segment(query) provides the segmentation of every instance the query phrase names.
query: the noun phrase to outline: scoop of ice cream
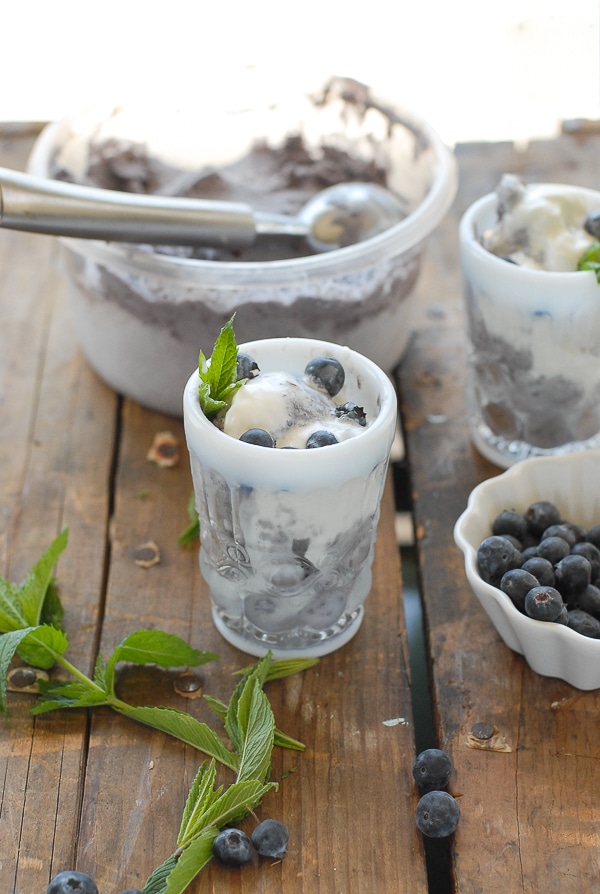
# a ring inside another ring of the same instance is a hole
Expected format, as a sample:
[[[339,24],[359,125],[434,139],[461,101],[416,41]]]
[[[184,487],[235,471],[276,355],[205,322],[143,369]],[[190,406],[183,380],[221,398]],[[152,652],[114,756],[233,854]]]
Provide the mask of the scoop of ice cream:
[[[287,372],[262,372],[257,376],[249,380],[236,391],[223,423],[223,431],[230,436],[237,438],[250,429],[263,429],[271,434],[279,448],[288,447],[305,448],[308,437],[315,431],[326,430],[333,433],[339,442],[362,432],[361,426],[351,419],[335,416],[336,403],[325,393],[310,385],[306,380]]]
[[[504,175],[497,189],[498,203],[498,222],[494,229],[486,232],[482,240],[483,246],[492,253],[512,260],[522,266],[549,271],[568,272],[577,270],[578,262],[594,240],[584,229],[584,224],[589,213],[589,209],[582,194],[575,187],[572,192],[553,190],[551,185],[524,185],[515,175]]]

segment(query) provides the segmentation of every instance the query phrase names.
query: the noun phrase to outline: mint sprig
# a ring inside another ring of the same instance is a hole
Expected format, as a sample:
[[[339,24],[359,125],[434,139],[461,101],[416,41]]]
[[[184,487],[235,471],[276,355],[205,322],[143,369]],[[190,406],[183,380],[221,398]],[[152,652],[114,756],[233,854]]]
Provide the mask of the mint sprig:
[[[584,271],[589,270],[595,273],[598,283],[600,283],[600,242],[594,242],[587,250],[578,262],[578,271]]]
[[[150,875],[142,894],[181,894],[212,857],[212,843],[221,828],[242,819],[259,804],[265,794],[279,786],[270,780],[272,750],[276,745],[303,751],[303,744],[278,730],[272,710],[263,688],[266,683],[303,670],[317,663],[317,659],[290,659],[275,661],[270,653],[255,664],[238,672],[243,674],[227,704],[205,694],[206,703],[223,723],[231,749],[212,728],[187,714],[172,708],[130,705],[117,697],[115,690],[119,663],[153,664],[163,668],[200,665],[219,656],[192,648],[177,636],[156,630],[138,630],[126,637],[106,660],[98,655],[92,679],[80,671],[65,657],[69,639],[60,626],[63,614],[51,571],[67,543],[69,532],[65,529],[51,544],[19,587],[0,576],[0,665],[0,713],[7,713],[7,672],[15,654],[35,667],[49,669],[58,664],[71,678],[38,682],[41,695],[31,710],[35,716],[57,709],[107,707],[133,720],[168,734],[206,754],[211,759],[202,763],[188,795],[173,853]],[[227,786],[216,784],[216,763],[235,773],[235,781]]]
[[[199,397],[201,409],[208,418],[212,418],[220,412],[228,407],[235,392],[244,382],[244,380],[237,381],[237,348],[232,317],[221,330],[215,342],[211,356],[208,360],[200,349],[198,364],[200,381],[199,390]]]

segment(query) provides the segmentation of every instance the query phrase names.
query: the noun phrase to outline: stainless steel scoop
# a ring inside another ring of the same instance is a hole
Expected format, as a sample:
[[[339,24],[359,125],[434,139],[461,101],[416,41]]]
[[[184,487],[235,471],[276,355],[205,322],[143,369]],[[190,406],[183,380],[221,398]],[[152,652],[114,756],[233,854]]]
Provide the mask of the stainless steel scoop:
[[[87,187],[50,179],[39,178],[0,167],[0,227],[25,231],[80,238],[139,243],[242,248],[250,246],[261,236],[295,236],[305,239],[317,253],[362,241],[386,229],[403,219],[407,213],[393,194],[374,183],[343,183],[332,186],[314,196],[295,217],[255,211],[246,204],[198,199],[144,195]]]

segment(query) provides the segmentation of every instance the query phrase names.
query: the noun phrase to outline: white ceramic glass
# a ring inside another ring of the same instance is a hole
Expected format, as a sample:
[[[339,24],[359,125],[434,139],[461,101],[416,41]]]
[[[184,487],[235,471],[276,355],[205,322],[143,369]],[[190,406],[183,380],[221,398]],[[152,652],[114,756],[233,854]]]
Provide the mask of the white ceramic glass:
[[[491,193],[474,203],[465,213],[460,224],[460,251],[469,349],[466,400],[471,437],[476,447],[488,460],[504,468],[527,457],[564,453],[600,446],[600,287],[593,272],[549,272],[520,267],[493,255],[480,245],[481,234],[496,223],[497,196]],[[585,199],[589,211],[600,208],[600,192],[553,183],[553,191],[579,191]]]
[[[364,407],[369,424],[356,436],[330,446],[314,449],[273,449],[245,443],[223,433],[205,417],[199,406],[197,370],[188,379],[183,398],[184,421],[200,524],[200,568],[210,590],[214,622],[222,635],[242,651],[259,656],[270,650],[277,656],[320,656],[346,644],[358,631],[372,580],[371,569],[382,493],[396,424],[396,394],[388,376],[371,361],[348,348],[310,339],[264,339],[239,346],[241,350],[255,358],[262,372],[284,370],[301,374],[310,358],[334,356],[343,364],[347,379],[335,402],[351,400]]]

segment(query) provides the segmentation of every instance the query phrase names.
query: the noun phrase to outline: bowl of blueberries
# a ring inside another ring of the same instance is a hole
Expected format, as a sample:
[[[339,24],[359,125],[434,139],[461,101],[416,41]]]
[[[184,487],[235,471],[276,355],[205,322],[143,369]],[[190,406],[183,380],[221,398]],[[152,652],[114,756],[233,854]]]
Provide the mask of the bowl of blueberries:
[[[566,681],[578,689],[588,690],[600,688],[600,496],[595,485],[600,473],[600,450],[592,450],[563,455],[531,458],[518,463],[503,473],[480,484],[471,492],[466,508],[457,521],[454,530],[454,539],[464,556],[466,577],[474,592],[505,644],[523,657],[536,673]]]

